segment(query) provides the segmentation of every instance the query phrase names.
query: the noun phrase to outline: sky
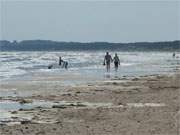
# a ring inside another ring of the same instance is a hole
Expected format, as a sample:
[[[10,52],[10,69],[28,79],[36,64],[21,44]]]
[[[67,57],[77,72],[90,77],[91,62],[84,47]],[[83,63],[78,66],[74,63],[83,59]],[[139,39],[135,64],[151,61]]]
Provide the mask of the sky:
[[[86,0],[69,0],[65,1],[59,0],[17,0],[0,0],[0,40],[15,40],[19,41],[24,40],[34,40],[38,39],[45,40],[64,41],[71,42],[69,41],[80,42],[142,42],[146,41],[150,42],[180,40],[180,1],[172,0],[150,0],[152,1],[144,0],[130,0],[124,1],[120,0],[112,1],[94,0],[90,1]]]

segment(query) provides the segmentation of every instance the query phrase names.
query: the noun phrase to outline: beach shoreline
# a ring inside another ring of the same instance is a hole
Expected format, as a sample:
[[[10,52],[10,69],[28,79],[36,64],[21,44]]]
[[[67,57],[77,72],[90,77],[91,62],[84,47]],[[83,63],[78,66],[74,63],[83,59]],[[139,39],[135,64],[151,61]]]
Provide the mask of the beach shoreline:
[[[6,95],[1,95],[0,101],[8,100],[24,104],[29,104],[36,101],[42,101],[46,104],[52,103],[52,105],[47,107],[41,106],[37,106],[33,108],[25,109],[21,109],[9,112],[14,118],[10,124],[1,124],[0,129],[0,133],[3,135],[18,135],[23,134],[32,135],[45,134],[49,135],[51,134],[55,135],[64,134],[82,135],[89,134],[101,134],[106,135],[110,134],[115,135],[145,135],[155,134],[160,135],[176,135],[179,133],[180,107],[180,87],[179,83],[180,75],[177,71],[176,73],[165,75],[150,75],[138,77],[126,78],[118,78],[104,81],[100,81],[83,85],[81,84],[74,86],[64,86],[58,83],[59,78],[54,78],[33,82],[23,81],[11,83],[1,84],[1,91],[4,90]],[[22,116],[28,116],[30,119],[19,120],[17,119]],[[7,93],[7,89],[14,92]]]

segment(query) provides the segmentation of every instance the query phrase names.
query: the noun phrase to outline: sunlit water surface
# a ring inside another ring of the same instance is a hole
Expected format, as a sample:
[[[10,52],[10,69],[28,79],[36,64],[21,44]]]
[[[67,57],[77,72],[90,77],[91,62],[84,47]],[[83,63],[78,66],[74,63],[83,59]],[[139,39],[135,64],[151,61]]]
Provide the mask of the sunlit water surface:
[[[180,57],[179,59],[180,54],[176,54],[177,58],[173,58],[171,52],[117,52],[119,57],[121,61],[121,65],[118,71],[119,72],[115,72],[113,62],[111,65],[111,73],[106,73],[103,63],[105,52],[103,51],[91,52],[85,51],[87,52],[73,52],[69,51],[65,52],[0,52],[0,81],[6,80],[21,79],[30,79],[34,74],[47,75],[65,76],[70,78],[63,81],[67,83],[71,83],[77,79],[69,79],[74,76],[78,75],[80,79],[77,81],[83,81],[89,80],[110,78],[126,76],[132,76],[145,75],[167,73],[173,72],[179,67],[180,61],[179,63]],[[58,57],[61,56],[63,60],[68,61],[68,70],[66,70],[57,66],[58,62]],[[54,66],[53,69],[48,69],[48,65],[52,65]],[[113,58],[115,52],[110,52]]]

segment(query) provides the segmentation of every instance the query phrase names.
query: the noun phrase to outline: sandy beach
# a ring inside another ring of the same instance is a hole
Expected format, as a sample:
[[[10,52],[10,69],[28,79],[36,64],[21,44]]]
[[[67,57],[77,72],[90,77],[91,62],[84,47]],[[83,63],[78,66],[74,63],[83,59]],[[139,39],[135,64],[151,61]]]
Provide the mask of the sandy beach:
[[[180,11],[180,0],[68,0],[0,0],[0,135],[180,135]]]
[[[5,90],[7,95],[9,89],[14,92],[7,96],[1,94],[1,101],[14,101],[25,105],[40,101],[50,106],[40,106],[42,105],[27,109],[21,109],[14,111],[10,111],[11,117],[11,121],[1,124],[0,129],[0,134],[3,135],[178,135],[180,130],[180,87],[179,83],[180,75],[178,72],[170,75],[157,75],[134,77],[129,78],[123,77],[109,80],[86,84],[73,86],[63,86],[58,83],[58,77],[51,77],[44,79],[37,79],[40,81],[14,81],[7,83],[1,84],[1,91]],[[22,121],[22,116],[26,117]],[[16,93],[16,97],[12,95]]]

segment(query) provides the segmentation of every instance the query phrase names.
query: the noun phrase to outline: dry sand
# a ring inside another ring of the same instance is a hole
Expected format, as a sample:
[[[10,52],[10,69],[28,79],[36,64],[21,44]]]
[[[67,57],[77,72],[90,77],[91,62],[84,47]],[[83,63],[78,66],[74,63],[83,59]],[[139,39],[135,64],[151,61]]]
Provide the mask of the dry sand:
[[[129,79],[119,79],[108,81],[97,82],[93,84],[86,85],[72,86],[71,87],[59,85],[57,77],[53,83],[53,79],[44,81],[43,80],[36,82],[18,81],[5,84],[1,84],[1,90],[9,89],[14,89],[14,93],[18,95],[17,97],[8,97],[10,100],[23,101],[21,96],[25,96],[23,100],[28,101],[39,100],[43,100],[55,102],[64,101],[69,101],[73,103],[62,106],[56,106],[48,108],[37,108],[26,110],[21,110],[12,113],[20,114],[28,114],[33,118],[29,121],[22,122],[21,124],[5,125],[0,125],[0,134],[3,135],[180,135],[180,74],[177,73],[172,75],[165,75],[145,76]],[[1,96],[1,101],[5,98]]]

